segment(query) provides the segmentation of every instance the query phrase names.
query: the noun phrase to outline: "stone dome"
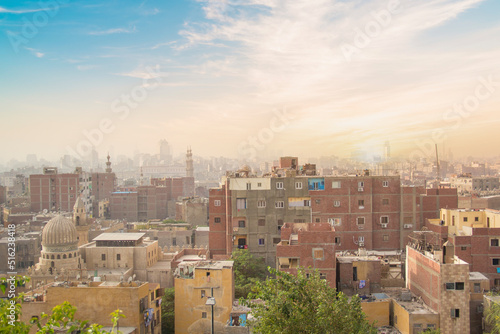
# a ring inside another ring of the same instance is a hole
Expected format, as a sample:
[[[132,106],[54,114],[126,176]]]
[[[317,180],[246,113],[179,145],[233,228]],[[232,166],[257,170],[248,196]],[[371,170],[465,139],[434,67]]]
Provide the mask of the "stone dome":
[[[42,234],[42,246],[47,247],[67,247],[76,246],[78,243],[77,236],[78,234],[75,226],[71,220],[59,215],[50,220],[43,229]]]

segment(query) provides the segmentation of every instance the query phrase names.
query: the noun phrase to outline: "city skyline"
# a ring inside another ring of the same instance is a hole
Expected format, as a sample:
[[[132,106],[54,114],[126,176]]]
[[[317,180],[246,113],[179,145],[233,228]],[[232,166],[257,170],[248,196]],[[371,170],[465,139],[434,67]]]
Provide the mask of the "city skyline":
[[[278,1],[252,0],[230,1],[181,1],[169,4],[156,1],[87,2],[83,4],[55,1],[4,1],[0,7],[0,56],[1,88],[0,111],[5,125],[1,133],[3,162],[13,159],[23,160],[30,152],[53,161],[66,154],[80,155],[92,140],[101,156],[113,146],[116,155],[129,155],[136,150],[156,154],[159,140],[164,138],[172,145],[176,156],[190,145],[196,155],[257,158],[279,152],[305,158],[326,155],[349,157],[352,152],[363,150],[382,156],[384,142],[390,141],[392,155],[413,158],[428,156],[434,143],[452,150],[455,156],[492,156],[500,154],[494,143],[500,138],[497,129],[500,118],[494,112],[500,101],[500,41],[496,37],[500,29],[495,13],[499,12],[500,4],[494,0],[430,1],[419,3],[404,1]]]

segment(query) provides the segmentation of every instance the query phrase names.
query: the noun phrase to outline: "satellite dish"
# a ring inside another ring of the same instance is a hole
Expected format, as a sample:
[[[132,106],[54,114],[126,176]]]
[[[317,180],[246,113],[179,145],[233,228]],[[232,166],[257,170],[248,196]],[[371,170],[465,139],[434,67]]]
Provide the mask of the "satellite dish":
[[[43,214],[47,214],[48,212],[47,208],[46,210],[45,208],[43,211]]]
[[[131,278],[133,277],[129,277],[128,279],[128,283],[131,283],[133,279]]]
[[[136,274],[133,274],[132,279],[135,280],[136,278]]]

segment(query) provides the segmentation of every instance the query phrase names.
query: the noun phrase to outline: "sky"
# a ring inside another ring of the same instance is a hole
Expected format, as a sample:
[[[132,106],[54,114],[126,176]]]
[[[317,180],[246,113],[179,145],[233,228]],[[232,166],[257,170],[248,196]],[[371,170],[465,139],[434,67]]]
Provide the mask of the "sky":
[[[432,155],[436,143],[444,153],[451,149],[455,157],[500,155],[500,113],[500,0],[256,0],[80,1],[60,0],[6,1],[0,4],[0,160],[23,159],[31,152],[47,159],[57,159],[65,154],[83,158],[92,145],[103,156],[110,150],[117,154],[131,155],[134,151],[158,153],[158,141],[165,138],[179,155],[190,145],[195,155],[232,157],[253,160],[280,154],[306,157],[335,155],[348,157],[358,150],[371,155],[381,155],[384,143],[390,142],[391,153],[410,160]]]

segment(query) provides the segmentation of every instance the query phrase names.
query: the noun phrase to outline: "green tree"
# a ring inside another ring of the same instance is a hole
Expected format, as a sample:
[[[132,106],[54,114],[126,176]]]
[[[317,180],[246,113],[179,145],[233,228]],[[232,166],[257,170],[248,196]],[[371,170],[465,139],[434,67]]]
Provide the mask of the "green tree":
[[[4,295],[5,294],[8,299],[0,298],[0,333],[22,334],[27,333],[32,325],[19,321],[21,314],[21,303],[23,298],[23,294],[15,294],[15,289],[20,286],[22,286],[29,282],[29,277],[21,276],[16,276],[12,278],[0,277],[0,289]]]
[[[485,320],[487,325],[491,330],[488,334],[500,334],[500,303],[492,302],[490,306],[490,307],[485,310]]]
[[[164,334],[171,334],[175,333],[175,288],[169,288],[165,289],[165,293],[162,299],[161,310],[162,332]]]
[[[259,299],[263,302],[243,300],[244,304],[251,308],[254,319],[249,323],[255,333],[280,333],[291,334],[306,333],[311,334],[338,333],[361,334],[373,334],[377,332],[374,326],[367,321],[365,315],[362,311],[359,296],[354,296],[349,300],[344,294],[329,287],[324,280],[320,279],[318,270],[306,276],[304,269],[299,269],[297,276],[270,269],[271,274],[275,274],[277,278],[269,278],[263,282],[257,282],[248,298]]]
[[[267,276],[267,268],[263,258],[259,257],[256,257],[246,249],[237,249],[232,254],[232,258],[234,262],[233,267],[234,271],[235,289],[235,299],[246,298],[251,291],[252,287],[256,284],[256,282],[265,280]]]

